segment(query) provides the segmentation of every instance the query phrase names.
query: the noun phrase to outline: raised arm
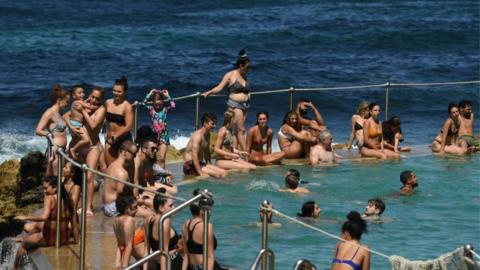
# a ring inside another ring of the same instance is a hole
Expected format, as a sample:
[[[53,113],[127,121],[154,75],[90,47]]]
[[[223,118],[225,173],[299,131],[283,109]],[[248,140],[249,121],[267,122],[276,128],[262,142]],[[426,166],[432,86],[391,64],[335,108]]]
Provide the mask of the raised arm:
[[[211,89],[201,94],[201,95],[205,97],[205,98],[213,94],[215,94],[221,91],[226,87],[230,80],[230,71],[223,76],[223,77],[221,81],[218,85]]]
[[[284,133],[292,135],[296,139],[301,141],[310,142],[314,142],[315,140],[316,139],[309,136],[305,134],[308,134],[306,133],[297,132],[295,129],[288,125],[284,125],[284,126],[280,128],[283,128]]]
[[[98,108],[95,113],[95,120],[93,120],[86,110],[82,110],[82,115],[83,113],[84,119],[86,124],[90,129],[95,130],[101,126],[104,122],[106,113],[106,110],[104,106],[102,106]]]

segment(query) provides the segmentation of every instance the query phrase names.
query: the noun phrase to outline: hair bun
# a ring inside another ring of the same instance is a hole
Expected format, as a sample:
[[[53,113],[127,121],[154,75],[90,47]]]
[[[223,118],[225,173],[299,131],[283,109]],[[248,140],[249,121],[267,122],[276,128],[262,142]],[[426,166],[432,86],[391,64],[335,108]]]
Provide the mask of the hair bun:
[[[247,56],[245,48],[242,48],[239,53],[239,57],[242,58],[247,57]]]
[[[62,88],[60,84],[55,84],[53,87],[52,91],[57,92],[63,91],[62,90]]]
[[[347,215],[347,219],[352,222],[356,222],[355,223],[364,219],[361,218],[361,215],[356,211],[352,211]]]

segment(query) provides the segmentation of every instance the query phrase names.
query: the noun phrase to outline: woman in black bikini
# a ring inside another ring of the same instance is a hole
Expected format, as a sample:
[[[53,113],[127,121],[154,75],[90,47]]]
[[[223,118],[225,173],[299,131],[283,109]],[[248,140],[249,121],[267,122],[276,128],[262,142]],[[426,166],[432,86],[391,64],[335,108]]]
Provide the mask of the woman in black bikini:
[[[439,134],[435,138],[431,145],[432,152],[442,154],[464,155],[465,151],[461,147],[457,145],[458,131],[460,127],[459,112],[457,105],[454,103],[450,103],[448,107],[449,116],[444,123],[443,127]]]
[[[351,119],[351,131],[348,142],[347,143],[347,148],[348,150],[352,149],[352,145],[355,138],[357,141],[357,145],[359,150],[363,144],[363,125],[365,121],[370,115],[368,105],[369,107],[369,102],[365,101],[362,101],[359,105],[357,109],[357,114],[354,114]]]
[[[182,237],[184,245],[184,260],[183,258],[184,269],[192,270],[219,270],[226,269],[219,265],[215,260],[215,256],[214,251],[217,246],[217,240],[214,234],[214,229],[211,223],[208,224],[208,269],[203,269],[203,235],[204,231],[203,228],[204,210],[197,204],[191,204],[190,208],[193,218],[188,220],[183,224]],[[199,194],[199,189],[196,189],[193,193],[194,197]]]
[[[107,128],[105,150],[105,161],[107,166],[115,160],[118,155],[118,151],[120,146],[124,141],[128,140],[133,141],[130,132],[133,126],[133,114],[132,105],[125,99],[128,87],[127,77],[123,76],[121,78],[116,80],[113,87],[113,98],[105,101]]]
[[[228,72],[224,75],[222,81],[216,86],[210,90],[201,94],[206,98],[210,95],[215,94],[221,91],[227,86],[229,89],[227,107],[235,112],[235,120],[236,126],[235,135],[242,150],[246,150],[245,126],[246,114],[249,107],[250,94],[251,88],[246,76],[250,68],[250,61],[245,52],[245,48],[239,52],[239,56],[235,65],[235,69]]]
[[[151,250],[153,252],[159,250],[159,223],[162,215],[174,208],[172,199],[168,198],[159,194],[156,194],[153,200],[153,206],[156,214],[147,219],[145,223],[146,240],[145,242],[147,252]],[[164,220],[163,227],[164,251],[168,252],[170,257],[172,270],[181,270],[183,261],[182,257],[179,253],[183,248],[181,238],[171,225],[171,218]],[[162,256],[160,262],[156,256],[156,263],[154,266],[150,266],[149,269],[167,269],[166,264],[165,257]],[[162,192],[166,192],[164,188]]]

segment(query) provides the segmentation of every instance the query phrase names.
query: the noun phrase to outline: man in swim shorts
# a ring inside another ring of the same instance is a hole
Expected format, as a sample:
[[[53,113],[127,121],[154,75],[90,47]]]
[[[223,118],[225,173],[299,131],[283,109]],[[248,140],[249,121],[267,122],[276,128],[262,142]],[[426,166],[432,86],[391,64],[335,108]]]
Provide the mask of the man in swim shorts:
[[[468,100],[461,100],[458,107],[460,115],[459,119],[460,121],[460,125],[458,133],[459,137],[458,143],[460,147],[466,151],[475,152],[480,151],[480,139],[473,137],[474,123],[474,115],[472,111],[472,102]]]
[[[317,144],[311,148],[309,156],[309,160],[311,165],[330,165],[340,163],[340,160],[333,150],[331,145],[333,140],[332,133],[328,130],[324,130],[319,133],[317,140]]]
[[[213,131],[216,125],[217,118],[213,113],[207,112],[201,117],[202,127],[193,133],[185,149],[184,157],[183,171],[185,175],[206,176],[212,176],[218,178],[226,177],[226,171],[223,169],[211,164],[210,145],[210,132]]]
[[[412,171],[403,171],[400,176],[400,181],[401,181],[403,185],[400,190],[400,194],[407,196],[411,195],[414,193],[414,189],[418,186],[416,174]]]

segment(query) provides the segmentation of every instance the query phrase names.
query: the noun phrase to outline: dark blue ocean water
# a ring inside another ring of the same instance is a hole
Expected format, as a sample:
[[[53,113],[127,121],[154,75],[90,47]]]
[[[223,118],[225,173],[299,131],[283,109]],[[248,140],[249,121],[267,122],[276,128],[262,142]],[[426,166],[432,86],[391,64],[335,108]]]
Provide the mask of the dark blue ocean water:
[[[28,151],[43,149],[46,141],[33,135],[36,124],[42,113],[49,105],[48,94],[53,84],[60,83],[66,88],[79,83],[104,86],[110,98],[113,80],[123,75],[128,75],[130,87],[128,99],[132,101],[142,99],[151,88],[168,88],[175,98],[212,88],[232,66],[240,49],[245,47],[253,65],[248,77],[255,91],[276,89],[364,85],[391,82],[443,82],[480,80],[480,1],[197,1],[0,1],[0,161],[10,158],[18,158]],[[446,119],[448,103],[466,98],[473,100],[476,117],[476,133],[478,128],[480,89],[478,85],[402,88],[390,89],[389,115],[399,115],[402,119],[406,144],[424,146],[432,141]],[[295,99],[300,97],[312,99],[323,115],[337,142],[346,142],[349,132],[351,115],[355,112],[358,102],[364,99],[385,104],[384,88],[361,90],[296,93]],[[288,93],[253,96],[247,125],[253,124],[256,111],[265,110],[270,111],[272,128],[278,128],[288,106]],[[193,128],[194,99],[178,101],[176,111],[171,114],[169,127],[172,132],[174,145],[182,147]],[[219,117],[225,108],[225,97],[201,100],[201,112],[214,111]],[[435,248],[429,256],[450,250],[450,244]],[[470,217],[475,216],[478,224],[478,206],[464,213]],[[145,112],[141,111],[140,123],[148,123]],[[386,246],[388,252],[395,253],[396,247]],[[252,240],[252,247],[257,248],[257,240]],[[472,205],[478,205],[478,193]],[[365,193],[357,207],[362,207]],[[477,182],[470,182],[473,191]],[[457,233],[454,228],[446,233]],[[424,244],[421,239],[415,245]]]
[[[49,105],[48,94],[53,84],[60,83],[66,88],[79,83],[104,86],[110,97],[113,80],[124,74],[129,77],[129,101],[139,100],[153,87],[169,88],[173,96],[181,96],[212,88],[232,66],[240,48],[245,47],[254,65],[248,77],[255,91],[275,89],[338,86],[350,86],[391,82],[438,82],[479,80],[480,63],[479,40],[479,1],[240,1],[160,1],[83,1],[70,3],[62,1],[0,1],[0,156],[15,157],[40,143],[32,135],[40,115]],[[449,102],[457,102],[462,98],[472,99],[478,116],[479,85],[427,87],[390,90],[390,114],[402,117],[407,144],[428,144],[435,135],[447,116],[446,109]],[[359,102],[364,99],[384,104],[384,89],[297,93],[295,97],[311,98],[325,117],[328,128],[333,130],[336,142],[344,142],[348,138],[350,117]],[[256,111],[267,110],[271,115],[271,126],[277,129],[288,107],[288,94],[253,96],[248,124],[253,124]],[[170,129],[183,142],[192,130],[194,99],[179,101],[177,111],[171,114]],[[225,108],[225,96],[201,101],[201,112],[212,110],[220,116]],[[146,113],[140,112],[140,123],[147,123]]]

